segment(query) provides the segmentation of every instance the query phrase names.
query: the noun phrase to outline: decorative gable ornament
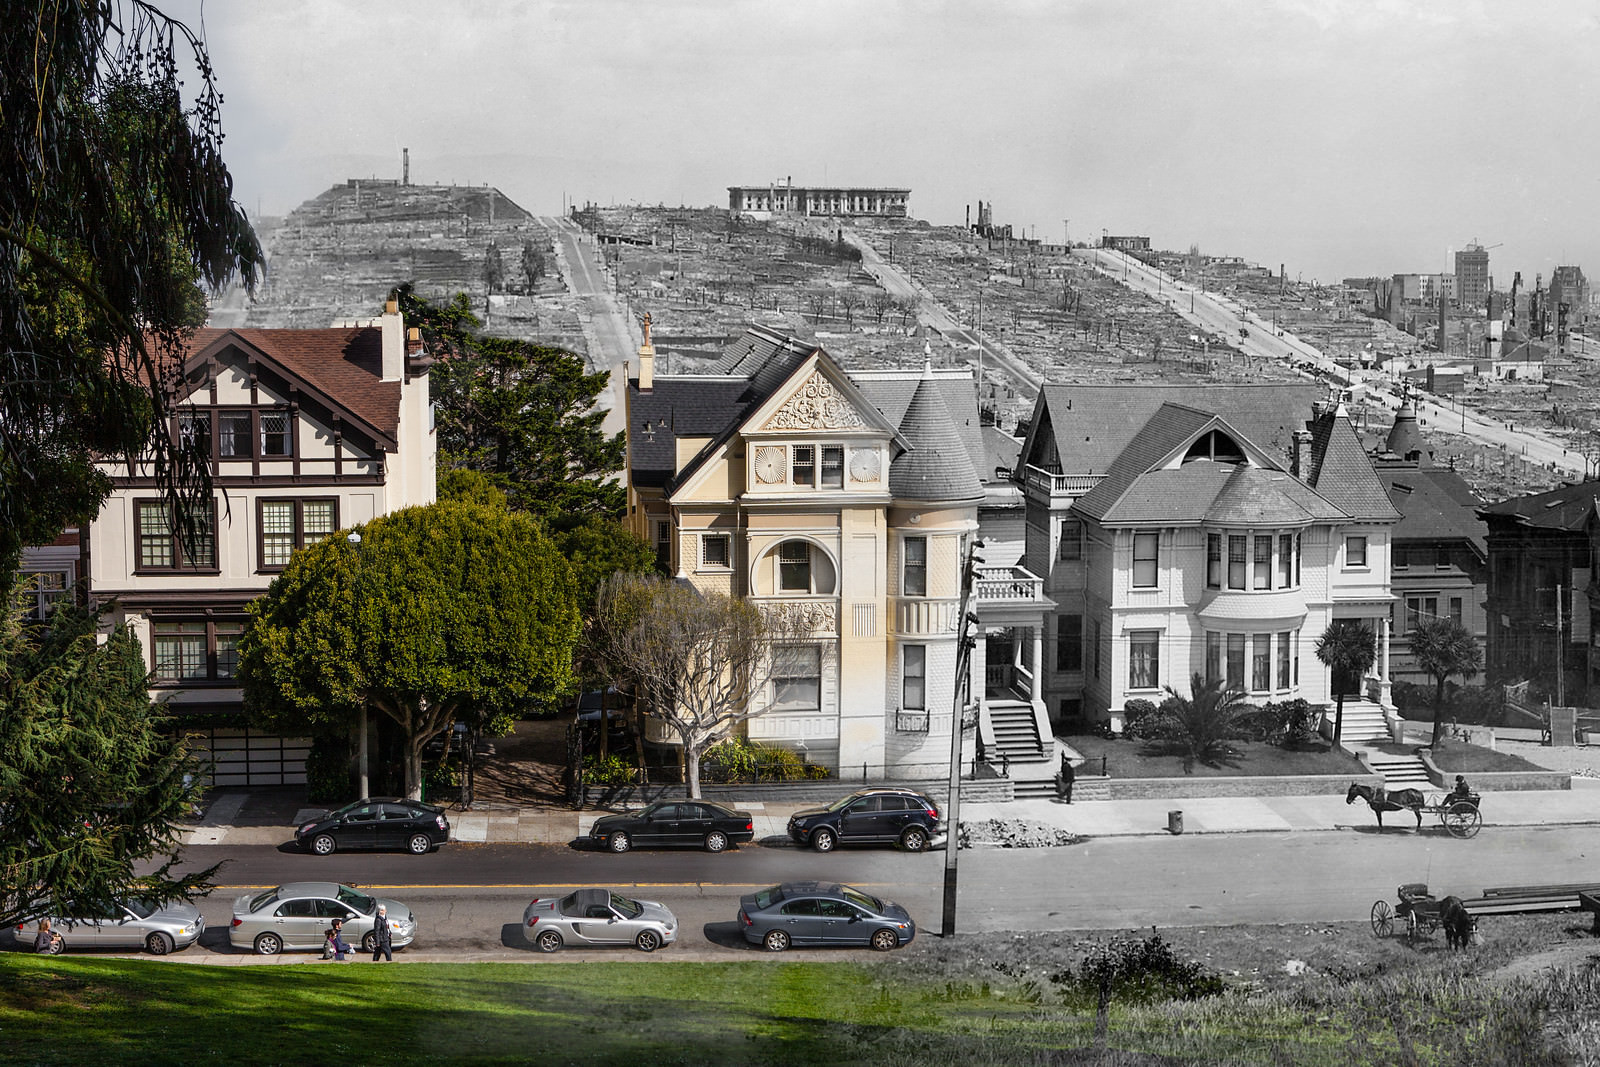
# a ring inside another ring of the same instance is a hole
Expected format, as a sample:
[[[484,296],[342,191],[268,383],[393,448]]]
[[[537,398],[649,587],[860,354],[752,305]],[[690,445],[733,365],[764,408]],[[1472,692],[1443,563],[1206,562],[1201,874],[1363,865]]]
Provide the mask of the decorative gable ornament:
[[[851,403],[844,398],[829,379],[819,371],[814,373],[770,418],[765,428],[769,430],[832,430],[861,428],[864,424],[860,414]]]

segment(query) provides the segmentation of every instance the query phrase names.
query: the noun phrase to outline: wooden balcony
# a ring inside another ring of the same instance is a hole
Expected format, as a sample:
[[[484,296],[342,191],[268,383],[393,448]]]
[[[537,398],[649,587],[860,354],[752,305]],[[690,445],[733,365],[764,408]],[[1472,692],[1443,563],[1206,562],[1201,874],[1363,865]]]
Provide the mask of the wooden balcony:
[[[981,603],[1014,603],[1019,604],[1038,603],[1044,600],[1042,579],[1020,566],[982,566],[978,569],[973,592],[976,600]]]
[[[1024,485],[1026,489],[1053,497],[1070,497],[1074,498],[1084,495],[1102,479],[1103,475],[1067,475],[1052,471],[1030,464],[1024,468]]]

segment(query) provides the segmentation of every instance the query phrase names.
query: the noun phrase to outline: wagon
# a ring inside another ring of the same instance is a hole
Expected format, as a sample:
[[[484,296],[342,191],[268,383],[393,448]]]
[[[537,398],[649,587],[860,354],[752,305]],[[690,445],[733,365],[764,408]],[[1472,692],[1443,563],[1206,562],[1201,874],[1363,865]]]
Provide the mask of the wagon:
[[[1458,794],[1430,794],[1426,803],[1420,810],[1437,816],[1441,825],[1454,837],[1465,839],[1475,836],[1481,827],[1482,819],[1479,808],[1480,794],[1476,793]]]
[[[1370,914],[1370,922],[1375,935],[1381,937],[1392,936],[1397,924],[1403,924],[1408,943],[1415,943],[1421,936],[1434,934],[1440,924],[1440,904],[1424,883],[1406,883],[1397,888],[1398,903],[1392,907],[1386,900],[1375,901]]]

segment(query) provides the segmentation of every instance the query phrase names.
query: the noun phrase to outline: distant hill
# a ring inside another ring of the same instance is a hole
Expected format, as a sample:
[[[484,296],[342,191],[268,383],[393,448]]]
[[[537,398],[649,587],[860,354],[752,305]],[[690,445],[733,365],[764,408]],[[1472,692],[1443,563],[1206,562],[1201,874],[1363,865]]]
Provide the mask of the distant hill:
[[[437,299],[468,292],[477,314],[496,332],[559,345],[581,353],[585,347],[577,314],[562,282],[547,225],[492,186],[406,185],[392,179],[350,179],[301,204],[285,217],[260,228],[268,259],[267,279],[254,300],[231,312],[225,309],[239,300],[221,301],[213,319],[220,326],[317,328],[378,315],[390,290],[404,282],[413,282],[421,294]],[[491,299],[485,277],[485,260],[491,247],[499,248],[504,280]],[[523,268],[525,245],[539,258],[544,273],[531,284]]]

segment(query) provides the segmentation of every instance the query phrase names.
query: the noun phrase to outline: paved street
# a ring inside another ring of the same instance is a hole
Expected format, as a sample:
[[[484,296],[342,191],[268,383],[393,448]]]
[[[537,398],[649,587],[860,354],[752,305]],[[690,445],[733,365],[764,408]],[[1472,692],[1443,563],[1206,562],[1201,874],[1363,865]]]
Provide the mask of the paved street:
[[[602,266],[600,253],[592,238],[568,219],[542,219],[555,236],[557,261],[570,290],[582,299],[581,319],[589,351],[589,364],[596,369],[609,367],[612,372],[611,388],[600,397],[600,405],[608,412],[602,428],[609,435],[624,430],[626,378],[621,366],[628,361],[637,362],[638,342],[622,313],[614,293],[610,276]]]

